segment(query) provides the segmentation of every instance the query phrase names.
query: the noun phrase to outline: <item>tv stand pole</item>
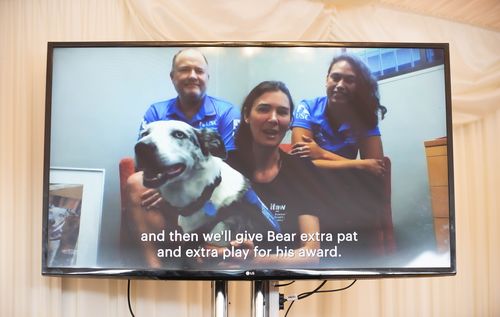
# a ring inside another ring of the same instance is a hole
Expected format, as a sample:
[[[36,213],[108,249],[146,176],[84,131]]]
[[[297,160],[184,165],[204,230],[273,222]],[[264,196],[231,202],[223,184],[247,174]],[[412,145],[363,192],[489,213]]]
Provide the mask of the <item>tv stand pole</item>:
[[[274,281],[267,281],[258,280],[256,281],[252,281],[251,294],[251,309],[253,317],[279,317],[279,289],[274,287]],[[228,282],[223,280],[212,281],[212,317],[228,317]]]
[[[279,317],[279,293],[278,288],[274,288],[274,281],[261,281],[257,280],[252,282],[252,288],[251,292],[252,300],[251,304],[252,312],[253,317]]]
[[[228,282],[223,280],[216,280],[212,282],[212,317],[228,317]]]

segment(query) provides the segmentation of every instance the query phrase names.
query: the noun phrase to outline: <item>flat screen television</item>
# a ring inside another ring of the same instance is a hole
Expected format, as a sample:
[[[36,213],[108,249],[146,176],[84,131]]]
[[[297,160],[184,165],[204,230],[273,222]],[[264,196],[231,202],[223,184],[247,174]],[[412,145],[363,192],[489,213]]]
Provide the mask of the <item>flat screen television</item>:
[[[433,43],[240,42],[52,42],[48,44],[46,94],[42,271],[43,275],[200,280],[305,279],[452,275],[456,273],[449,44]],[[274,176],[260,183],[254,169],[239,168],[253,166],[256,151],[233,157],[234,138],[244,122],[254,118],[253,110],[273,113],[263,121],[286,125],[283,139],[273,124],[259,129],[258,120],[246,125],[256,139],[260,130],[266,139],[280,143],[279,169],[293,161],[301,167],[290,169],[278,192],[269,189]],[[262,102],[239,118],[242,103],[252,90],[263,82],[285,84],[291,96],[277,104]],[[143,192],[151,189],[150,201],[161,197],[159,205],[142,209]],[[355,151],[348,155],[331,148],[336,144],[350,147]],[[201,108],[184,108],[179,93]],[[246,164],[231,163],[230,157],[243,158]],[[330,64],[338,56],[349,56],[352,60],[342,59]],[[336,154],[329,158],[320,154],[326,152]],[[379,152],[366,150],[374,144]],[[363,121],[363,112],[373,119]],[[321,159],[334,163],[322,166]]]

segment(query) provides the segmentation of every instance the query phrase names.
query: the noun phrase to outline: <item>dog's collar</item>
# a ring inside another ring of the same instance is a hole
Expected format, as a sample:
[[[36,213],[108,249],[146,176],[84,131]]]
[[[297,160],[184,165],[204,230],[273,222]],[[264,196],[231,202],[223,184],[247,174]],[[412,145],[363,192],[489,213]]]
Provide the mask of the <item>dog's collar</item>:
[[[215,189],[221,182],[221,177],[219,174],[214,180],[214,182],[206,186],[200,196],[194,201],[187,205],[183,207],[176,207],[171,205],[167,203],[169,207],[177,211],[180,215],[184,216],[188,216],[199,210],[206,205],[207,202],[213,193]],[[210,212],[206,213],[210,216],[214,216],[214,212]],[[208,209],[214,209],[213,207]]]

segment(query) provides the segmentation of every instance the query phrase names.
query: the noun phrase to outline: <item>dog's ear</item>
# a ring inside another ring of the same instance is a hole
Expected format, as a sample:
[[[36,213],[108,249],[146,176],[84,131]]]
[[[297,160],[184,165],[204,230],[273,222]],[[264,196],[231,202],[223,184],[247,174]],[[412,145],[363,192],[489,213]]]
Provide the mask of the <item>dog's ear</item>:
[[[202,129],[200,130],[195,130],[203,154],[206,156],[209,154],[225,159],[227,154],[225,148],[224,143],[219,133],[211,129]]]

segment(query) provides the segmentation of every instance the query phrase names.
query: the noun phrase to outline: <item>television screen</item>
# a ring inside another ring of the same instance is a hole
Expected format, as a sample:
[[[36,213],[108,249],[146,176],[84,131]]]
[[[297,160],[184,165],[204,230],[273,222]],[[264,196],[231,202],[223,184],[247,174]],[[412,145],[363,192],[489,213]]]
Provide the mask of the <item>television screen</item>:
[[[191,42],[54,42],[48,44],[46,96],[42,273],[49,275],[73,275],[170,279],[278,279],[455,275],[455,253],[450,79],[448,44],[433,43]]]

